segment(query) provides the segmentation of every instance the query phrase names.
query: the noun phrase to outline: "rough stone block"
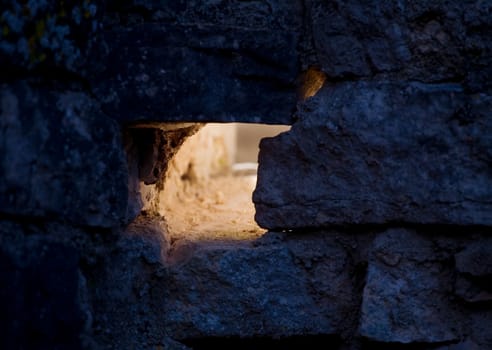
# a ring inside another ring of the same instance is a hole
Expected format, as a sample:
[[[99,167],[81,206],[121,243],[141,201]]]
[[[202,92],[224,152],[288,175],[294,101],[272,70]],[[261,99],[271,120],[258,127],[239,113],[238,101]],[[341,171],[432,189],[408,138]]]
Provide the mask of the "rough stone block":
[[[273,138],[264,139],[260,144],[258,181],[253,197],[256,207],[256,219],[260,226],[271,229],[293,229],[341,224],[379,224],[395,222],[426,224],[492,225],[492,178],[489,173],[492,159],[492,119],[489,114],[492,109],[492,97],[485,94],[466,95],[459,84],[441,84],[360,82],[337,84],[334,88],[327,85],[299,108],[300,119],[290,131]]]
[[[492,334],[489,329],[492,329],[492,310],[483,308],[473,313],[469,319],[470,321],[470,329],[471,337],[473,341],[480,345],[479,349],[492,349]]]
[[[426,82],[437,82],[447,80],[460,80],[473,89],[482,86],[491,86],[491,72],[490,68],[492,44],[490,40],[490,3],[475,1],[466,2],[458,1],[437,1],[431,2],[423,0],[403,2],[372,0],[368,1],[328,1],[312,0],[307,2],[314,45],[317,59],[323,70],[332,78],[372,76],[379,73],[383,73]]]
[[[492,301],[492,239],[483,239],[479,241],[470,243],[467,247],[455,256],[456,268],[458,272],[455,284],[455,293],[466,301],[471,303]]]
[[[369,262],[366,285],[364,289],[359,330],[361,335],[375,341],[405,343],[418,342],[429,343],[453,341],[460,339],[459,328],[462,322],[454,313],[449,297],[452,286],[451,279],[451,271],[446,271],[444,262],[436,259],[432,242],[412,232],[401,229],[393,229],[385,232],[375,239]]]
[[[126,214],[128,191],[128,180],[126,160],[120,139],[120,130],[117,124],[105,116],[97,107],[93,100],[83,93],[66,91],[60,92],[43,90],[32,88],[26,83],[18,83],[12,86],[2,85],[0,94],[0,213],[21,216],[49,218],[90,226],[117,226],[124,221]]]
[[[21,225],[12,225],[5,221],[0,221],[0,310],[0,348],[5,349],[82,349],[82,335],[87,331],[86,327],[89,323],[83,298],[85,291],[78,263],[79,256],[78,251],[69,245],[47,240],[46,235],[40,236],[26,235]]]
[[[107,16],[115,18],[116,23],[109,23],[101,37],[107,48],[107,54],[102,61],[108,64],[91,80],[96,92],[101,99],[104,110],[117,120],[131,122],[148,120],[157,121],[235,121],[258,122],[273,124],[291,124],[291,112],[295,106],[295,82],[298,72],[299,55],[298,50],[302,24],[302,14],[300,1],[274,1],[268,5],[263,1],[241,2],[226,2],[205,1],[197,3],[183,2],[172,5],[153,2],[142,2],[116,6]],[[140,17],[135,22],[122,24],[118,20],[123,14]]]
[[[471,277],[466,275],[458,274],[456,278],[455,285],[455,294],[465,301],[469,303],[486,303],[492,301],[492,284],[490,275],[482,278]]]
[[[455,258],[457,270],[461,273],[469,274],[476,277],[492,275],[492,239],[484,239],[470,244],[462,251],[457,254]]]
[[[311,248],[318,243],[318,248],[307,252],[306,247],[292,243],[288,248],[283,244],[270,245],[255,247],[205,247],[194,252],[192,257],[169,268],[167,277],[168,293],[165,299],[165,310],[166,328],[175,339],[201,337],[224,337],[229,336],[252,337],[256,336],[275,337],[314,334],[338,334],[346,325],[348,319],[347,315],[354,314],[352,300],[353,296],[351,282],[347,268],[348,261],[345,251],[340,247],[317,241],[313,241]]]

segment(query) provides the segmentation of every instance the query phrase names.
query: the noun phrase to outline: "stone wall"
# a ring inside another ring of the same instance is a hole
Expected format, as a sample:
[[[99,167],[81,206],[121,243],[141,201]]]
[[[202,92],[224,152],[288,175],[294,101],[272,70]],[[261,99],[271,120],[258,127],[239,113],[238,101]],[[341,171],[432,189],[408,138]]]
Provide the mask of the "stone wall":
[[[57,2],[5,1],[0,18],[0,305],[0,349],[113,349],[294,348],[373,349],[492,349],[492,84],[492,2],[480,0],[450,1],[345,1],[329,0],[77,1]],[[163,192],[169,162],[187,137],[208,121],[292,124],[292,130],[260,142],[258,183],[254,195],[257,222],[270,231],[258,240],[177,246],[167,235],[166,218],[153,210],[141,211],[145,203],[140,190],[142,183]]]

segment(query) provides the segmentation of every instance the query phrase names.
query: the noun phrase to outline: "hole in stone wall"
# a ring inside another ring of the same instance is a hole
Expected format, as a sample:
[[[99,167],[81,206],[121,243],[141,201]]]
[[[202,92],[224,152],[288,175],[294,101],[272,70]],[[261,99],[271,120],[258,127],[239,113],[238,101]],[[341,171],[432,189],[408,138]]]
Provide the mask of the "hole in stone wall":
[[[143,197],[153,198],[144,210],[153,207],[167,222],[169,238],[171,242],[182,240],[193,241],[241,241],[254,239],[266,232],[258,226],[254,220],[255,209],[252,200],[252,193],[256,185],[256,179],[259,144],[261,138],[275,136],[284,131],[290,130],[290,126],[276,125],[232,123],[209,123],[184,141],[174,156],[168,161],[162,183],[157,186],[141,183],[141,192]]]
[[[322,88],[326,80],[326,74],[318,67],[313,66],[308,68],[305,72],[303,72],[299,78],[298,98],[301,100],[305,100],[316,95],[318,91]]]

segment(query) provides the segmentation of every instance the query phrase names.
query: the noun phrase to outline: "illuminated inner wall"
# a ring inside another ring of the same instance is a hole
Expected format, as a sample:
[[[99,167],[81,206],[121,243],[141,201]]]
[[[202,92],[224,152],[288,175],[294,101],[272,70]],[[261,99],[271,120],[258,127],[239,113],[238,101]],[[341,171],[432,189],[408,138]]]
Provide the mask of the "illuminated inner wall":
[[[285,349],[431,349],[435,350],[492,349],[492,140],[492,3],[480,0],[421,1],[255,0],[153,1],[149,0],[31,1],[5,0],[0,11],[0,349]],[[241,133],[255,123],[284,128],[258,138]],[[233,145],[250,143],[260,148],[257,154]]]
[[[258,226],[254,220],[255,211],[251,196],[256,185],[259,144],[262,138],[275,136],[279,133],[288,130],[291,126],[231,123],[227,124],[209,123],[197,126],[198,130],[186,138],[170,159],[160,160],[168,163],[159,180],[154,183],[149,183],[140,178],[136,195],[142,204],[141,210],[147,213],[160,216],[166,220],[170,239],[174,241],[183,240],[233,240],[257,238],[266,231]],[[163,125],[162,129],[175,127],[184,129],[180,124],[167,126]]]

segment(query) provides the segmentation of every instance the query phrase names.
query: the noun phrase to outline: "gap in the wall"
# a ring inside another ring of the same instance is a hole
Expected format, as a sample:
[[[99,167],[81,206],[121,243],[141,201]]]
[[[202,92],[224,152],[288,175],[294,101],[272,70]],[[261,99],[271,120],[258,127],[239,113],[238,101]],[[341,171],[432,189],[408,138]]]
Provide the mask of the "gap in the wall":
[[[290,126],[232,123],[209,123],[195,134],[187,139],[170,162],[160,200],[160,213],[166,219],[171,241],[242,241],[256,239],[266,231],[259,227],[254,220],[255,210],[252,200],[252,194],[256,185],[256,178],[259,144],[261,138],[275,136],[284,131],[290,130]]]

